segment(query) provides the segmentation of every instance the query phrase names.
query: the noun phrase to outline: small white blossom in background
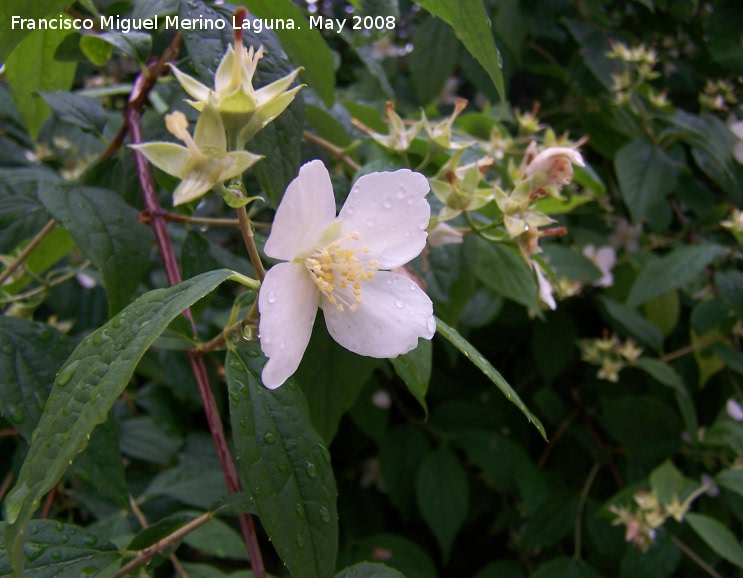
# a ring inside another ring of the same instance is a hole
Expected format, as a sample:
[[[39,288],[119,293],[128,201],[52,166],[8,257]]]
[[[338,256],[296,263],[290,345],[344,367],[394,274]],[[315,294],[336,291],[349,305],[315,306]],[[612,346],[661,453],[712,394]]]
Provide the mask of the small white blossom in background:
[[[743,235],[743,210],[735,208],[732,210],[730,218],[722,221],[720,224],[722,227],[727,229],[737,236]]]
[[[733,420],[738,421],[743,421],[743,407],[735,400],[731,398],[727,400],[726,407],[726,412]]]
[[[584,247],[582,251],[583,255],[591,261],[602,272],[602,277],[593,283],[594,286],[601,287],[611,287],[614,282],[612,270],[616,262],[616,254],[613,248],[608,246],[597,249],[594,245],[590,244]]]
[[[381,389],[376,391],[373,395],[371,399],[373,405],[378,408],[383,410],[387,410],[391,408],[392,404],[392,400],[389,393],[386,391]]]
[[[269,269],[260,289],[258,303],[260,314],[259,330],[261,349],[268,358],[262,374],[263,385],[272,389],[280,386],[295,372],[308,345],[318,306],[322,308],[329,333],[342,346],[357,354],[379,358],[392,358],[416,348],[419,338],[432,339],[436,328],[431,300],[415,282],[388,270],[404,265],[417,256],[425,246],[431,209],[425,197],[429,190],[428,181],[423,175],[407,170],[364,175],[356,182],[339,214],[335,216],[335,202],[329,173],[321,161],[313,161],[301,167],[299,175],[289,186],[278,208],[265,249],[266,256],[285,261]]]
[[[733,154],[738,163],[743,164],[743,121],[734,123],[730,128],[732,132],[736,135],[739,140],[735,145]]]
[[[617,222],[614,230],[609,236],[609,241],[616,250],[623,248],[628,252],[633,252],[640,249],[639,241],[642,230],[642,224],[638,223],[632,226],[625,218],[620,218]]]
[[[556,310],[556,302],[553,296],[553,289],[552,285],[538,264],[533,263],[534,270],[537,278],[539,299],[552,310]]]
[[[463,241],[463,233],[444,222],[440,222],[432,229],[428,232],[428,244],[432,247],[440,247],[449,244],[461,244]]]

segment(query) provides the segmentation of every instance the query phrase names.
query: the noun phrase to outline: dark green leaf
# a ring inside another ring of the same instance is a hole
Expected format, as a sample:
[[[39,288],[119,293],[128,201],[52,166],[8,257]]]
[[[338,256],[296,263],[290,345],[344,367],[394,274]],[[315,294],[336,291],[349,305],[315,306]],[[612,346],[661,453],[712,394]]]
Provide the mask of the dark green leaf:
[[[717,343],[712,345],[710,349],[725,363],[728,368],[737,373],[743,375],[743,353],[735,350],[727,344],[721,343]]]
[[[498,294],[532,309],[538,312],[537,291],[536,282],[532,273],[517,251],[505,246],[483,242],[478,245],[478,260],[477,275],[483,284]]]
[[[247,561],[248,557],[245,543],[238,531],[228,524],[217,518],[213,518],[206,524],[185,536],[184,542],[196,550],[215,557]]]
[[[530,422],[534,424],[543,437],[546,439],[546,433],[543,426],[537,417],[530,412],[517,394],[503,377],[482,354],[478,351],[453,328],[448,326],[444,322],[437,318],[437,332],[453,344],[458,349],[496,385],[501,390],[508,400],[515,404],[524,414]]]
[[[678,169],[675,163],[663,150],[644,141],[636,140],[620,149],[615,158],[615,168],[621,192],[625,202],[634,222],[638,222],[647,215],[649,211],[662,201],[668,193],[672,192],[678,177]]]
[[[465,473],[455,454],[443,447],[430,452],[424,457],[416,476],[416,494],[419,508],[424,519],[436,537],[441,547],[444,563],[449,559],[453,542],[463,523],[467,513],[469,502],[469,489]]]
[[[407,353],[391,359],[395,371],[405,384],[410,392],[420,404],[427,417],[428,411],[425,398],[431,376],[432,362],[432,341],[424,339],[419,339],[417,348]]]
[[[80,49],[83,53],[91,62],[97,66],[104,66],[110,60],[113,50],[113,45],[100,37],[96,35],[86,35],[81,38],[79,43]]]
[[[59,372],[14,488],[8,493],[3,505],[6,520],[12,524],[6,533],[6,543],[15,567],[20,567],[22,559],[24,531],[29,520],[40,504],[41,499],[61,478],[71,461],[88,444],[88,437],[96,425],[105,421],[108,411],[127,385],[140,359],[160,334],[178,314],[228,279],[240,279],[233,271],[221,270],[204,274],[170,288],[151,291],[138,299],[99,330],[83,340]]]
[[[329,445],[335,435],[341,418],[353,405],[366,382],[370,379],[374,369],[380,366],[381,362],[376,359],[359,356],[350,352],[339,345],[330,337],[323,323],[315,324],[310,342],[295,375],[296,379],[301,386],[308,403],[313,427]]]
[[[681,550],[671,540],[666,533],[660,533],[647,551],[643,552],[637,548],[633,547],[627,548],[625,554],[622,558],[620,568],[620,578],[664,578],[673,574],[681,558]]]
[[[718,485],[728,489],[742,496],[743,496],[743,469],[727,469],[718,474],[715,480]]]
[[[661,351],[663,344],[663,336],[661,332],[633,309],[623,304],[614,301],[604,296],[600,296],[599,301],[606,315],[622,330],[645,345],[650,347],[657,352]]]
[[[114,500],[122,508],[128,508],[128,494],[126,484],[123,458],[119,448],[119,440],[114,421],[109,420],[97,426],[91,435],[88,445],[78,456],[74,464],[74,472],[80,477],[92,484],[98,491]]]
[[[488,73],[502,100],[506,99],[500,60],[500,55],[494,41],[489,18],[481,0],[461,0],[457,2],[451,2],[447,0],[417,0],[417,3],[432,14],[441,18],[453,28],[455,33],[472,55]]]
[[[600,575],[590,566],[581,560],[577,560],[567,557],[556,557],[538,567],[536,571],[531,576],[531,578],[600,578]]]
[[[712,262],[726,253],[726,248],[713,244],[686,246],[676,249],[663,257],[650,261],[639,274],[631,290],[626,302],[629,307],[635,307],[668,292],[681,287],[690,281]]]
[[[138,417],[121,421],[119,425],[120,449],[125,455],[143,460],[152,463],[166,465],[173,461],[182,444],[181,438],[165,431],[150,417]]]
[[[38,93],[44,91],[69,90],[72,85],[76,67],[75,63],[55,61],[54,54],[56,50],[70,31],[52,30],[36,30],[23,40],[8,58],[5,63],[6,77],[17,108],[32,139],[36,139],[41,128],[51,111]],[[3,30],[2,38],[6,38],[10,28]],[[64,6],[70,3],[64,1]]]
[[[152,38],[149,33],[131,31],[127,33],[119,32],[105,32],[96,36],[84,36],[81,40],[81,47],[84,50],[85,43],[93,41],[93,39],[100,39],[110,44],[119,52],[133,59],[142,65],[146,63],[150,53],[152,45]]]
[[[671,460],[667,460],[652,471],[649,477],[650,485],[652,490],[656,495],[661,505],[666,505],[671,503],[674,497],[680,498],[680,495],[686,481],[682,473],[676,467]]]
[[[42,413],[47,398],[57,372],[72,351],[73,346],[69,338],[50,326],[14,317],[0,316],[0,341],[2,345],[0,360],[0,413],[29,441]]]
[[[426,19],[415,32],[412,39],[413,47],[409,63],[411,71],[411,79],[420,104],[426,105],[438,97],[456,67],[458,60],[459,44],[452,28],[445,21],[432,17]]]
[[[420,430],[408,425],[403,425],[390,430],[381,442],[379,456],[380,468],[390,500],[407,520],[412,515],[415,500],[415,492],[414,481],[420,462],[430,446],[425,436]]]
[[[673,388],[677,390],[684,388],[684,384],[682,379],[670,365],[660,360],[646,357],[642,357],[635,362],[638,367],[662,384]]]
[[[52,110],[62,121],[76,125],[85,130],[101,134],[107,121],[107,116],[98,99],[67,92],[59,91],[55,92],[40,92],[43,99]]]
[[[414,541],[394,534],[376,534],[363,540],[355,546],[352,560],[374,560],[379,552],[384,552],[384,559],[385,565],[398,571],[407,578],[437,578],[436,568],[426,551]]]
[[[310,578],[326,578],[335,568],[338,545],[338,519],[336,505],[336,488],[328,451],[311,425],[308,407],[300,389],[292,379],[277,390],[266,389],[260,381],[260,373],[265,362],[257,342],[251,342],[237,351],[229,351],[225,363],[232,421],[235,425],[233,435],[239,466],[261,522],[281,558],[292,574]]]
[[[28,539],[24,548],[26,563],[23,578],[73,578],[96,575],[114,562],[121,558],[121,554],[115,545],[87,530],[78,526],[50,520],[32,520],[28,527]],[[7,577],[12,575],[12,567],[4,544],[0,543],[0,577]],[[7,536],[7,525],[3,523],[3,534]]]
[[[252,13],[262,19],[280,18],[294,22],[296,28],[290,29],[276,26],[274,30],[289,58],[298,65],[304,67],[304,71],[300,75],[322,100],[327,107],[332,106],[334,101],[334,91],[335,81],[333,55],[318,30],[311,27],[299,8],[289,0],[239,0],[234,4],[247,6]]]
[[[566,536],[574,529],[576,515],[578,514],[578,497],[563,492],[552,495],[535,510],[528,515],[522,531],[520,546],[526,551],[530,551],[540,548],[553,545]]]
[[[55,187],[44,187],[39,193],[40,200],[54,217],[68,230],[87,257],[101,270],[109,299],[109,314],[114,315],[127,304],[149,266],[149,257],[153,239],[151,229],[137,222],[138,211],[126,204],[115,192],[91,187]]]
[[[362,562],[344,569],[337,573],[334,578],[405,578],[405,576],[398,571],[379,563]]]
[[[690,513],[685,515],[685,520],[713,551],[739,568],[743,568],[743,549],[738,538],[723,524],[717,520],[702,514]]]
[[[19,4],[11,2],[0,3],[0,28],[3,32],[0,36],[0,62],[6,62],[8,57],[17,45],[31,32],[27,27],[13,26],[12,20],[13,16],[36,20],[46,17],[55,17],[75,2],[69,0],[41,0],[23,5],[23,10],[19,10]]]

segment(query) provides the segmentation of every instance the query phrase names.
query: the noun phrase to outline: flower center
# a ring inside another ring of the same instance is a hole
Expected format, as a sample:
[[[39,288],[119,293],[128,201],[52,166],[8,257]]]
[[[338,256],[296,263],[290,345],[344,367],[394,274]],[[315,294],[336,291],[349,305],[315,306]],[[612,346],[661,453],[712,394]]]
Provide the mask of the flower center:
[[[372,278],[381,265],[378,260],[360,260],[356,252],[347,242],[359,240],[360,235],[357,231],[348,234],[324,247],[312,251],[304,262],[318,288],[336,308],[340,312],[347,310],[354,312],[363,301],[362,296],[362,284]],[[369,253],[368,247],[362,247],[360,252]]]

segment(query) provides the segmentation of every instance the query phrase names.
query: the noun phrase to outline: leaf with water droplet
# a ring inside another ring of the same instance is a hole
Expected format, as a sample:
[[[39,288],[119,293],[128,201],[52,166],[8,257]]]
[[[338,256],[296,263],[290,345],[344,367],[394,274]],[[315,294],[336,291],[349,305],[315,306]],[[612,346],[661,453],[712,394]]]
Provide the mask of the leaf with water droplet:
[[[332,575],[337,554],[338,536],[335,481],[327,451],[312,426],[302,390],[291,381],[276,390],[267,390],[259,381],[264,362],[258,342],[244,343],[227,353],[226,376],[229,391],[234,390],[236,381],[247,384],[247,393],[241,396],[238,404],[230,407],[232,422],[246,420],[250,426],[238,432],[233,430],[234,441],[242,476],[261,489],[252,493],[256,510],[277,551],[293,575],[301,575],[310,578],[324,578]],[[324,504],[325,510],[320,510],[317,504]],[[234,360],[242,366],[238,371]]]

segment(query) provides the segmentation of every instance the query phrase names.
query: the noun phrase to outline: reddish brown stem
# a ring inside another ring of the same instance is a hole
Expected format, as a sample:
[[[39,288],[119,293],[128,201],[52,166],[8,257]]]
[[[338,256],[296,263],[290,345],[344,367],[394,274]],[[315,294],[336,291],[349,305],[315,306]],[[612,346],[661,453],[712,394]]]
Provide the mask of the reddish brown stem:
[[[203,357],[199,352],[191,351],[188,356],[199,390],[212,437],[219,457],[229,491],[235,493],[242,491],[238,475],[227,442],[222,422],[210,385]],[[134,151],[137,172],[146,208],[150,215],[150,224],[154,232],[164,265],[169,283],[174,286],[182,280],[161,208],[150,169],[146,159],[139,151]],[[146,101],[146,93],[150,90],[165,64],[164,56],[148,69],[147,77],[140,76],[135,83],[135,90],[125,112],[125,120],[132,142],[136,144],[142,142],[141,113]],[[254,575],[258,578],[265,578],[265,571],[252,517],[248,514],[242,514],[239,518],[242,532],[249,554]],[[196,335],[196,327],[189,309],[183,312],[190,321],[194,335]],[[166,53],[175,56],[180,39],[176,36],[174,52],[172,43]]]

